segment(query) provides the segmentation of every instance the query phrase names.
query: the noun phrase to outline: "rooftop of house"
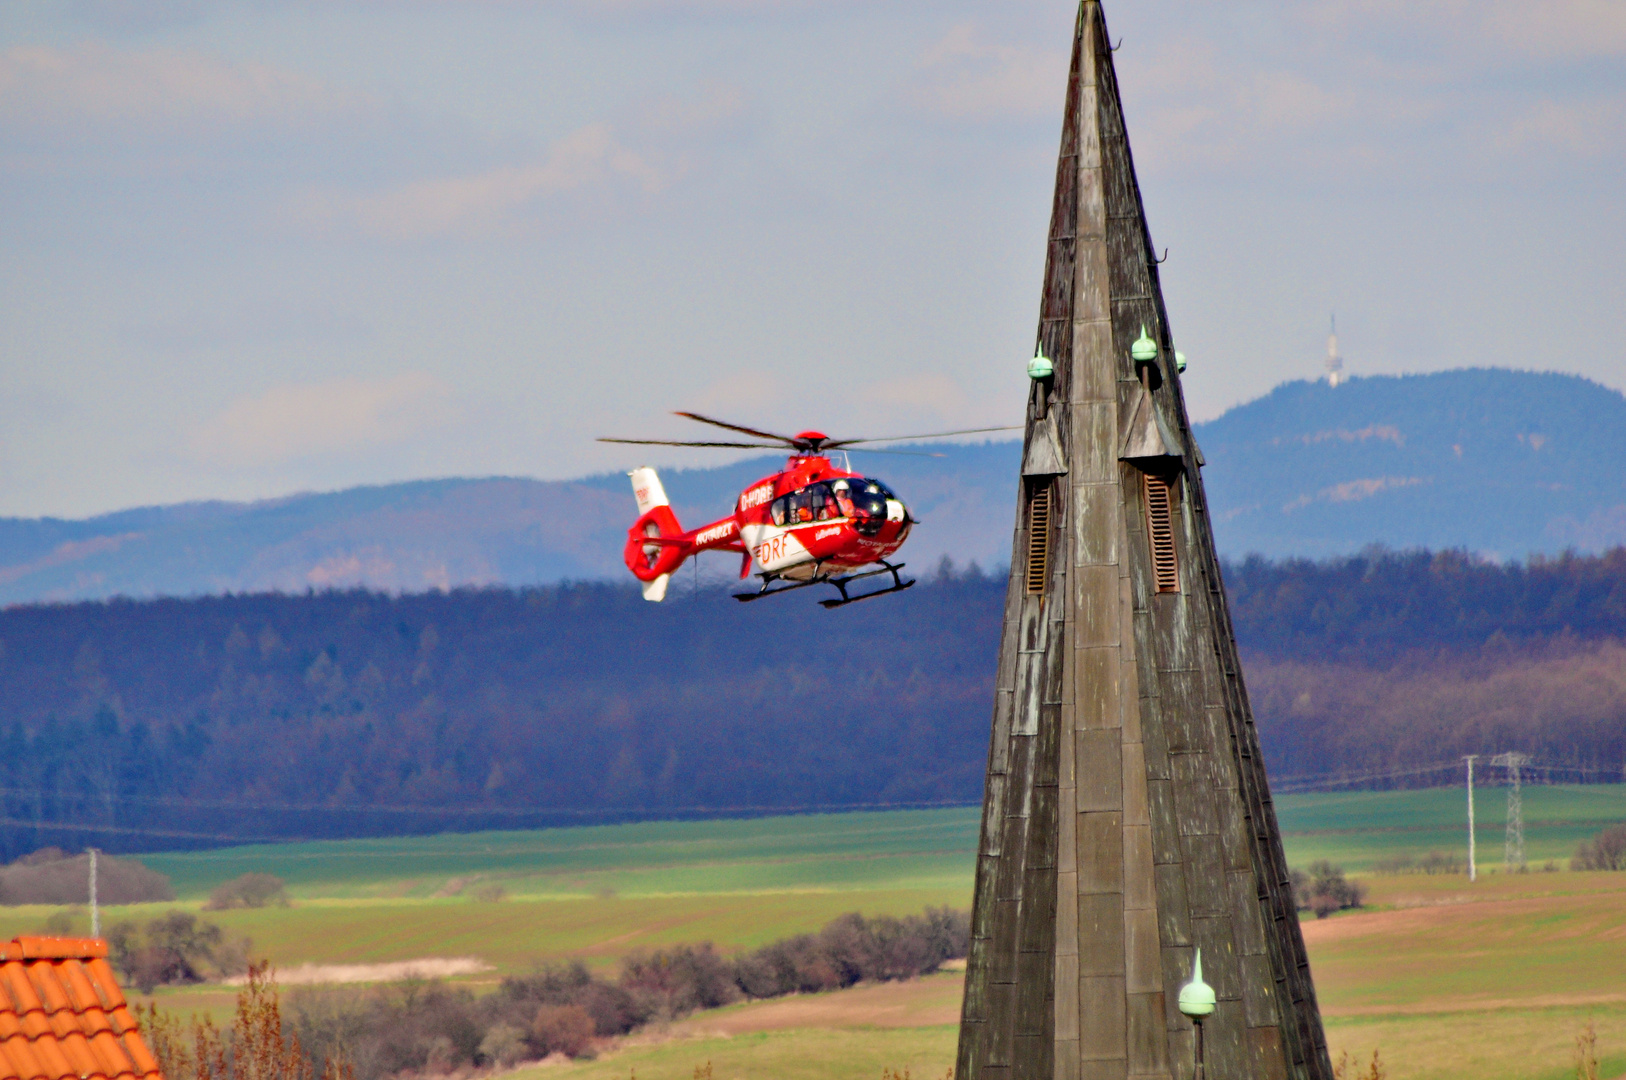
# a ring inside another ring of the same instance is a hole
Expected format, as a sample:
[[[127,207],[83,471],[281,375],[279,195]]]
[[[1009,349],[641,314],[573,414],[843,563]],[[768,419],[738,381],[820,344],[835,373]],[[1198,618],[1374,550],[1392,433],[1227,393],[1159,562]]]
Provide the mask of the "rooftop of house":
[[[144,1042],[107,959],[107,942],[97,939],[24,936],[0,943],[0,1080],[163,1080],[156,1061]]]

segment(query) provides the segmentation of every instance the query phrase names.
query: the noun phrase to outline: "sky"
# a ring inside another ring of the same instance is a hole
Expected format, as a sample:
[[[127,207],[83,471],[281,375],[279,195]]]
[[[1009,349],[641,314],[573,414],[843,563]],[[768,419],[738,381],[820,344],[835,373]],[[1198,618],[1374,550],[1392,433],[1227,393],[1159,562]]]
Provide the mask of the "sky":
[[[424,477],[497,474],[560,478],[643,464],[722,463],[699,452],[609,447],[597,435],[693,439],[704,431],[668,415],[685,408],[779,430],[881,436],[1019,422],[1035,321],[1074,4],[1030,0],[0,0],[0,516],[82,516],[130,506],[215,498],[251,499]],[[1320,370],[1331,313],[1352,375],[1485,365],[1567,371],[1626,389],[1621,323],[1626,307],[1626,4],[1616,0],[1111,0],[1107,6],[1127,120],[1177,346],[1191,359],[1185,389],[1196,421]]]

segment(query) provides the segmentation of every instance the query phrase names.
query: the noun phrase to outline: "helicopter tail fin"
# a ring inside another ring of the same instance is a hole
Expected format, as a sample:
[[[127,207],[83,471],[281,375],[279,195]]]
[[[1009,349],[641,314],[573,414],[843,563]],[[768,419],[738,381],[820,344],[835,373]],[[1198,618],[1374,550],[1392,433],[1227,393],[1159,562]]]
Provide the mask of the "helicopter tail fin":
[[[643,595],[646,600],[658,602],[664,598],[671,575],[691,552],[693,546],[680,539],[683,533],[655,470],[647,466],[629,472],[640,515],[629,531],[623,558],[627,566],[643,584]]]

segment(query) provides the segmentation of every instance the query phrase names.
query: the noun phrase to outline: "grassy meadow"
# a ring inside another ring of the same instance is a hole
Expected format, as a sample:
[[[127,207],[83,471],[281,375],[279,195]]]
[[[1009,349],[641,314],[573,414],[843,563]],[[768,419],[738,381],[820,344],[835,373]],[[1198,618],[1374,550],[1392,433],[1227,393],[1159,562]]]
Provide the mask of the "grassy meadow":
[[[1277,797],[1278,817],[1290,863],[1298,866],[1323,857],[1356,872],[1371,870],[1379,861],[1405,855],[1420,856],[1435,850],[1466,859],[1466,793],[1460,786],[1404,791],[1296,794]],[[1579,842],[1591,838],[1601,827],[1626,821],[1626,784],[1525,786],[1522,790],[1527,862],[1536,868],[1549,861],[1565,867]],[[1475,786],[1476,859],[1481,872],[1501,870],[1507,815],[1506,788]]]
[[[178,902],[103,911],[104,924],[180,907],[197,910],[212,887],[249,870],[277,874],[288,882],[292,906],[207,914],[285,970],[301,964],[374,963],[475,956],[487,970],[458,978],[477,988],[545,960],[575,958],[606,967],[634,949],[709,940],[728,952],[816,928],[844,911],[903,915],[930,905],[968,906],[979,811],[961,808],[726,821],[645,823],[585,828],[277,845],[142,856],[142,861],[172,877]],[[1626,785],[1524,789],[1529,874],[1500,873],[1505,792],[1481,788],[1477,801],[1481,880],[1471,887],[1461,875],[1377,875],[1372,867],[1395,856],[1464,851],[1462,790],[1292,795],[1278,799],[1279,816],[1292,865],[1327,857],[1357,875],[1370,889],[1367,909],[1304,925],[1333,1053],[1366,1059],[1377,1048],[1393,1080],[1554,1078],[1572,1075],[1572,1043],[1583,1023],[1594,1022],[1606,1077],[1626,1073],[1626,874],[1541,872],[1548,859],[1564,868],[1575,844],[1609,823],[1626,821]],[[878,1078],[883,1068],[935,1080],[952,1064],[960,976],[946,973],[909,984],[734,1006],[631,1039],[599,1059],[530,1070],[563,1080],[640,1076],[645,1080],[689,1080],[709,1062],[716,1079],[770,1077]],[[157,997],[171,1008],[225,1013],[232,1001],[229,988],[162,989]],[[39,930],[52,908],[0,907],[0,935]],[[502,900],[478,899],[494,883],[506,891]]]

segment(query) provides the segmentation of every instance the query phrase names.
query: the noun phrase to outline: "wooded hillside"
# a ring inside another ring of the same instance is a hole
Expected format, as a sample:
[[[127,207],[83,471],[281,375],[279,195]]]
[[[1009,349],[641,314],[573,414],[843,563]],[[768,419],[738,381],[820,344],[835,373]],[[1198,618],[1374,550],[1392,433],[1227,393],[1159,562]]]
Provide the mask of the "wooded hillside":
[[[391,596],[354,592],[18,607],[0,611],[0,845],[6,858],[49,844],[139,851],[261,838],[360,835],[812,808],[975,801],[981,796],[1003,580],[947,569],[906,594],[829,613],[803,595],[745,606],[712,591],[648,605],[633,588],[604,584]],[[1498,568],[1453,555],[1375,555],[1328,563],[1253,561],[1226,569],[1248,678],[1273,776],[1387,769],[1474,752],[1526,751],[1544,760],[1619,770],[1626,751],[1626,551]]]

